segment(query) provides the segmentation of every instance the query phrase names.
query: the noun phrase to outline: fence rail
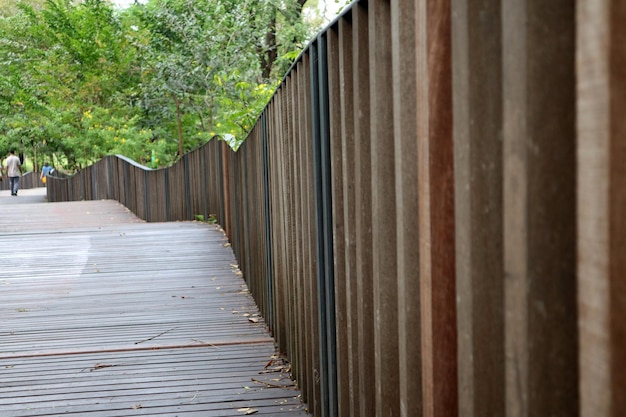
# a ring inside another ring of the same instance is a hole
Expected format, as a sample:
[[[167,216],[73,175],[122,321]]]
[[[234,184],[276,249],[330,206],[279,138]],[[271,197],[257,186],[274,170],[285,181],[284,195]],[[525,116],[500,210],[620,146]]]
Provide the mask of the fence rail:
[[[626,3],[618,0],[486,1],[358,0],[314,40],[293,66],[239,151],[234,154],[216,140],[185,156],[172,168],[150,171],[120,157],[109,157],[67,180],[51,179],[48,186],[49,201],[114,198],[148,221],[186,220],[213,214],[225,228],[248,283],[280,347],[292,359],[292,372],[315,416],[619,416],[626,415],[626,210],[626,47]]]

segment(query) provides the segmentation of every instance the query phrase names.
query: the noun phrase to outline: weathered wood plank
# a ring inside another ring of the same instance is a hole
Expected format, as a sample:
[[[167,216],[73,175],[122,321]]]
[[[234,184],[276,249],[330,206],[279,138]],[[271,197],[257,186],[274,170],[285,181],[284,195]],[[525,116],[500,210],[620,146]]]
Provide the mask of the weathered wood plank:
[[[420,294],[419,255],[420,245],[418,179],[418,161],[417,118],[415,113],[417,106],[417,54],[407,54],[405,50],[414,50],[416,46],[417,19],[416,10],[416,2],[412,0],[391,1],[391,36],[393,83],[394,132],[396,220],[395,225],[397,236],[397,279],[398,351],[399,373],[398,377],[400,409],[400,415],[405,417],[422,415],[422,379],[415,376],[422,374]]]
[[[226,238],[219,226],[195,222],[167,223],[143,223],[119,204],[111,201],[64,203],[44,203],[41,191],[33,190],[31,199],[25,194],[12,199],[0,195],[3,216],[0,222],[0,289],[0,410],[3,417],[57,415],[104,416],[108,417],[134,415],[222,416],[245,415],[239,409],[249,407],[259,411],[254,415],[307,416],[298,393],[289,376],[290,367],[275,355],[274,344],[242,277]]]
[[[502,125],[501,0],[476,1],[472,0],[452,0],[452,26],[455,181],[456,279],[458,338],[459,409],[467,417],[505,416],[504,307],[502,204]]]
[[[579,333],[580,353],[579,357],[580,371],[579,390],[581,394],[580,415],[584,417],[614,417],[626,415],[626,377],[623,371],[626,364],[626,287],[624,277],[626,273],[626,132],[626,50],[624,46],[626,41],[626,3],[618,0],[584,1],[577,2],[577,158],[579,169],[577,174],[578,292]]]
[[[451,20],[450,1],[419,0],[416,5],[417,27],[416,39],[418,55],[417,62],[417,102],[416,113],[418,133],[418,163],[420,288],[422,379],[423,412],[425,416],[445,416],[456,415],[458,410],[456,321],[454,213],[454,186],[452,128]]]
[[[370,82],[370,136],[372,189],[371,194],[371,217],[377,221],[372,222],[372,270],[374,337],[375,403],[375,416],[398,416],[400,411],[400,400],[397,379],[400,372],[398,327],[397,236],[397,225],[396,216],[388,213],[396,213],[395,162],[394,144],[382,139],[394,132],[394,97],[389,92],[389,81],[393,76],[392,61],[391,7],[390,2],[375,2],[368,3],[368,13]]]
[[[561,0],[549,3],[533,0],[502,2],[503,44],[503,198],[506,390],[506,408],[508,417],[547,416],[578,416],[578,387],[576,301],[576,224],[575,79],[575,0]]]
[[[367,20],[367,3],[359,2],[352,8],[352,55],[354,71],[352,81],[352,87],[354,108],[353,127],[355,146],[354,164],[355,176],[354,183],[356,211],[355,215],[356,259],[356,297],[359,301],[357,308],[358,326],[357,330],[359,387],[358,392],[360,415],[367,415],[374,412],[376,395],[375,388],[375,350],[372,343],[374,339],[373,260],[373,240],[371,228],[372,208],[371,147],[370,137],[371,133],[370,120],[371,107],[370,98],[369,34]]]

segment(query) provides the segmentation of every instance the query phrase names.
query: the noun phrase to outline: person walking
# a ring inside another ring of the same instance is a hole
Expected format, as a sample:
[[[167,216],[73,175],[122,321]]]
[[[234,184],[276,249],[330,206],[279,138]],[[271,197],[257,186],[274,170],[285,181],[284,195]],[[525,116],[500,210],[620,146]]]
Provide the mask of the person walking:
[[[41,181],[45,184],[46,184],[48,175],[49,175],[52,170],[52,168],[49,164],[48,162],[45,162],[42,168],[42,170],[40,176]]]
[[[15,155],[15,152],[12,148],[9,153],[9,157],[5,161],[6,174],[9,179],[9,187],[11,191],[11,196],[17,196],[18,191],[19,187],[19,180],[22,173],[22,165],[18,156]]]

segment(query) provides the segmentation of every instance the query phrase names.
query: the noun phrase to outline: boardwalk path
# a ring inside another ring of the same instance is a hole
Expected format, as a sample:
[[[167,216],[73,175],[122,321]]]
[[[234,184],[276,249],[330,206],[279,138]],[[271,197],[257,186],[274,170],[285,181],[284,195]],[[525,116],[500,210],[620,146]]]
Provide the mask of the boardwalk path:
[[[289,368],[278,358],[272,361],[273,343],[235,265],[235,259],[219,227],[193,222],[167,223],[144,223],[114,201],[45,203],[41,190],[23,190],[17,198],[0,191],[0,417],[68,416],[103,417],[128,416],[238,416],[251,414],[269,416],[307,416],[286,372]]]

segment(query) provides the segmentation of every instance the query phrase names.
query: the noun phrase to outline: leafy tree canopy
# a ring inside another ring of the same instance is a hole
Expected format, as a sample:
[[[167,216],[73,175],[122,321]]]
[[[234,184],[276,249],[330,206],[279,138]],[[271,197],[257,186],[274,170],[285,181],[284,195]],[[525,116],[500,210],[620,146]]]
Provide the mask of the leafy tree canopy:
[[[0,0],[0,105],[0,154],[5,154],[13,146],[33,160],[34,170],[46,159],[59,168],[74,170],[92,163],[108,154],[122,154],[152,167],[168,165],[184,153],[215,137],[227,137],[237,145],[244,139],[287,68],[319,27],[303,19],[303,0],[153,0],[121,10],[104,0],[60,0],[22,1]]]

